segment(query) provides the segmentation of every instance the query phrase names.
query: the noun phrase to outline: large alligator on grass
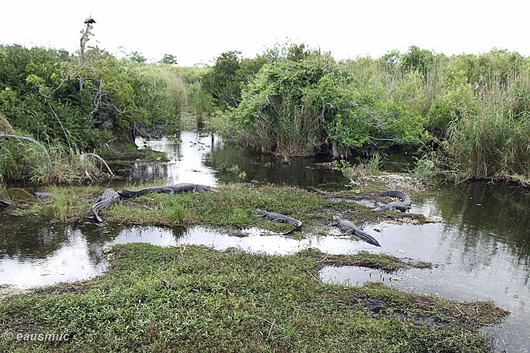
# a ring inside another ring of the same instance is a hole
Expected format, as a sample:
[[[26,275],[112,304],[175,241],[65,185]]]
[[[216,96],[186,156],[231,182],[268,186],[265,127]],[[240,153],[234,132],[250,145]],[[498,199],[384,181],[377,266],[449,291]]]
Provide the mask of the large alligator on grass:
[[[331,226],[336,226],[349,235],[355,235],[365,241],[371,244],[379,247],[381,246],[376,239],[360,229],[355,224],[350,221],[342,219],[340,216],[333,216]]]
[[[385,196],[396,197],[401,198],[402,201],[394,201],[387,204],[383,206],[372,209],[373,212],[394,211],[394,212],[398,211],[405,212],[411,209],[411,200],[405,193],[398,191],[385,191],[387,192],[380,193],[379,196]]]
[[[114,189],[108,188],[103,192],[101,196],[99,196],[95,203],[92,207],[92,211],[97,221],[101,223],[103,221],[98,214],[101,209],[109,206],[120,201],[120,196]]]
[[[173,185],[156,187],[145,188],[140,190],[135,191],[124,189],[122,189],[119,193],[120,196],[128,198],[141,196],[150,193],[163,193],[172,195],[177,193],[186,192],[215,192],[219,192],[218,191],[208,186],[198,184],[188,183],[181,183]]]
[[[269,212],[258,209],[256,209],[256,212],[259,216],[270,219],[273,222],[277,222],[289,224],[294,225],[292,226],[296,227],[282,235],[287,235],[293,233],[293,232],[301,230],[302,224],[302,222],[292,217],[277,213],[273,212]]]

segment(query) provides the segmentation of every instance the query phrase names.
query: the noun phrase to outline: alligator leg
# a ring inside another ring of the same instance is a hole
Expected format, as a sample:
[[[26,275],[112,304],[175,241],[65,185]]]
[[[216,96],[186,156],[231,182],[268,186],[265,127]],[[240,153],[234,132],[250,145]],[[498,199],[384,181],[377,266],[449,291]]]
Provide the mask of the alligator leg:
[[[120,195],[114,190],[109,188],[105,190],[101,196],[99,196],[96,202],[92,207],[92,211],[97,221],[101,223],[103,221],[98,214],[101,209],[109,206],[119,201],[120,199]]]

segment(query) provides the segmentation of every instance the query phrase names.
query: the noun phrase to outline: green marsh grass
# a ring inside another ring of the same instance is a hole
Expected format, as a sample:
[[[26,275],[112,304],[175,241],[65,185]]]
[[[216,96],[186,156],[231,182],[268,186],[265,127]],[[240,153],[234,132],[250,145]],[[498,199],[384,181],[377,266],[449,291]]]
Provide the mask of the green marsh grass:
[[[526,184],[530,184],[530,121],[526,119],[517,119],[497,114],[459,120],[449,130],[449,142],[447,146],[447,154],[454,159],[464,179],[501,179],[518,178]]]
[[[106,211],[110,220],[127,223],[138,224],[147,224],[151,223],[170,226],[186,226],[200,224],[205,224],[217,227],[239,227],[257,225],[267,225],[267,228],[278,229],[289,229],[289,225],[268,222],[256,215],[255,209],[263,209],[298,217],[307,218],[308,213],[318,211],[326,205],[326,201],[318,195],[299,188],[284,186],[272,186],[250,187],[243,185],[220,186],[220,193],[182,193],[173,195],[161,194],[149,194],[141,197],[123,201],[120,205],[115,205]],[[323,217],[318,215],[311,218]]]
[[[432,297],[404,293],[380,284],[370,284],[359,287],[324,284],[318,280],[321,258],[318,254],[305,252],[289,256],[271,256],[245,253],[231,249],[223,252],[201,247],[164,248],[138,243],[117,246],[114,250],[114,260],[108,273],[85,282],[69,283],[35,290],[31,293],[0,299],[0,330],[14,335],[32,333],[66,333],[70,339],[62,341],[46,341],[0,340],[0,350],[5,351],[154,351],[329,351],[486,352],[491,348],[488,338],[478,330],[482,326],[499,322],[507,313],[488,302],[461,303]]]
[[[125,199],[100,211],[100,215],[106,222],[130,225],[155,225],[173,227],[201,225],[232,231],[254,226],[278,233],[283,233],[292,229],[291,225],[269,221],[257,215],[255,209],[261,209],[291,216],[303,222],[302,231],[289,236],[302,238],[309,234],[316,234],[322,232],[322,226],[329,223],[333,214],[340,214],[354,221],[380,221],[382,214],[370,212],[369,208],[352,202],[332,200],[328,198],[352,198],[348,191],[331,194],[311,191],[289,186],[266,185],[260,186],[250,186],[246,184],[235,184],[216,187],[220,192],[166,194],[154,193],[135,198]],[[39,202],[39,216],[51,218],[52,222],[70,223],[92,218],[91,207],[104,189],[100,186],[57,186],[52,188],[54,196],[47,202]],[[411,214],[406,216],[420,223],[426,221],[424,216]],[[21,206],[19,214],[28,213],[33,209]],[[126,189],[139,189],[153,185],[146,184]],[[404,215],[395,215],[400,220]],[[393,215],[384,215],[384,217],[393,217]]]
[[[81,159],[81,151],[60,145],[38,145],[29,141],[0,139],[0,177],[7,182],[16,181],[23,181],[38,184],[75,184],[99,181],[110,177],[104,168],[97,160],[88,157]]]

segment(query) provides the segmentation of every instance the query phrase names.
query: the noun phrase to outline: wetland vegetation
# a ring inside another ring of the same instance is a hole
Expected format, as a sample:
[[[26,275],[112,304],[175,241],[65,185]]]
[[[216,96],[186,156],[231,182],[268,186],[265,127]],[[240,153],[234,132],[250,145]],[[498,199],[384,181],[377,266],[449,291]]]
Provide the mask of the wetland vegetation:
[[[55,49],[0,44],[0,216],[65,225],[87,223],[91,206],[104,188],[98,183],[113,176],[105,161],[146,159],[167,163],[169,156],[150,150],[136,150],[136,137],[153,138],[175,135],[192,120],[228,142],[256,153],[278,156],[289,167],[296,156],[342,159],[335,163],[354,189],[330,191],[264,183],[222,183],[218,193],[151,194],[119,203],[100,212],[110,224],[176,227],[207,226],[233,234],[252,226],[274,233],[286,232],[291,226],[268,222],[254,213],[257,208],[287,214],[303,221],[303,229],[291,236],[303,238],[310,234],[327,235],[326,226],[335,212],[356,222],[395,221],[401,223],[423,224],[430,221],[422,214],[375,213],[355,202],[367,197],[377,200],[377,193],[391,186],[418,191],[422,184],[410,176],[394,178],[377,170],[385,157],[395,150],[415,155],[414,176],[422,178],[509,180],[527,187],[530,180],[530,58],[497,49],[484,54],[447,56],[412,46],[406,53],[390,52],[380,58],[364,57],[337,63],[330,54],[293,43],[271,48],[253,58],[243,58],[238,51],[222,52],[211,67],[189,68],[176,66],[174,57],[167,54],[161,62],[149,64],[137,52],[120,59],[95,46],[83,51],[83,57]],[[399,291],[383,284],[368,284],[356,287],[324,283],[318,277],[323,266],[362,266],[390,272],[408,268],[430,268],[432,264],[382,253],[358,252],[354,254],[330,255],[311,248],[288,256],[252,254],[232,249],[221,251],[198,246],[160,247],[144,244],[129,244],[112,247],[109,271],[90,280],[45,287],[0,299],[0,331],[23,335],[46,332],[61,332],[71,338],[62,342],[0,340],[2,350],[27,349],[38,350],[250,350],[469,351],[487,351],[494,348],[490,338],[478,329],[498,323],[509,313],[490,301],[458,302]],[[9,192],[21,185],[46,185],[53,196],[49,201],[31,200],[11,202]],[[232,166],[241,182],[248,178],[246,171]]]
[[[289,256],[255,255],[236,250],[218,251],[201,247],[160,248],[145,243],[114,247],[112,269],[105,275],[89,281],[46,288],[0,300],[0,326],[3,332],[28,334],[45,331],[67,333],[69,339],[62,342],[31,342],[32,350],[90,351],[103,350],[214,350],[289,350],[336,351],[348,350],[369,351],[485,351],[489,346],[488,338],[476,331],[481,326],[497,322],[507,313],[488,302],[460,303],[425,296],[408,294],[380,285],[367,285],[360,288],[323,284],[318,279],[318,269],[330,260],[319,262],[323,255],[311,251]],[[5,351],[29,347],[27,342],[1,339],[0,346]]]
[[[530,175],[529,149],[530,59],[514,52],[495,50],[479,55],[463,54],[450,57],[413,46],[405,53],[393,52],[376,59],[365,57],[336,63],[332,55],[300,45],[289,44],[268,49],[254,58],[244,58],[236,51],[222,53],[211,68],[184,68],[164,63],[148,64],[134,55],[120,60],[96,47],[87,50],[85,63],[80,64],[77,57],[61,50],[4,45],[0,47],[0,132],[5,135],[15,133],[37,139],[62,166],[71,163],[80,152],[106,149],[132,142],[135,136],[151,137],[174,133],[189,116],[236,143],[264,153],[273,153],[284,157],[326,155],[337,158],[368,157],[396,148],[418,153],[418,172],[422,175],[442,175],[451,179],[505,179],[525,184]],[[0,140],[2,177],[6,180],[32,179],[37,182],[77,180],[71,176],[51,177],[61,172],[54,168],[34,165],[44,151],[26,142],[4,139]],[[22,155],[15,153],[22,148],[27,152]]]

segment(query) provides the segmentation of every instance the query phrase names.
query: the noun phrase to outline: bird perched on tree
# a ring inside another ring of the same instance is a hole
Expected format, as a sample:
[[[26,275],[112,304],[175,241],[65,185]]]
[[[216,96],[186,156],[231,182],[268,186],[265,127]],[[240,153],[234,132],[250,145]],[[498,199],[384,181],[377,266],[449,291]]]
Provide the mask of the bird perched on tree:
[[[83,22],[86,24],[93,24],[97,22],[95,20],[91,18],[91,16]]]

